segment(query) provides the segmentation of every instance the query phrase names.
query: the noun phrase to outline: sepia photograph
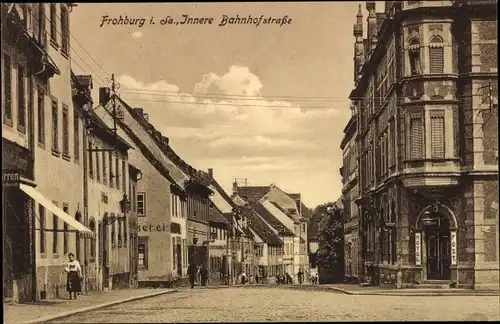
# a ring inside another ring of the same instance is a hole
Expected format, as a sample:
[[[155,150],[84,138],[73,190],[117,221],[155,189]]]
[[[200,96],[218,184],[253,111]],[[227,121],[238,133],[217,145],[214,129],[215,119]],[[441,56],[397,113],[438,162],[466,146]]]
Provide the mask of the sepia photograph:
[[[63,323],[183,323],[423,321],[500,321],[500,226],[499,213],[497,0],[435,0],[427,1],[327,1],[191,2],[1,3],[1,63],[3,322],[8,324]]]

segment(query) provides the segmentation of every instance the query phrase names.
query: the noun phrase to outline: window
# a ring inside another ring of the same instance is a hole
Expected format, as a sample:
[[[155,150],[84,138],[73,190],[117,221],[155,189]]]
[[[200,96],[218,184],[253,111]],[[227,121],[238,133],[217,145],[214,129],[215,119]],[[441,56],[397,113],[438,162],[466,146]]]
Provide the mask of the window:
[[[146,202],[145,193],[137,193],[137,215],[140,216],[145,216],[145,210]]]
[[[44,3],[40,3],[36,4],[35,2],[33,9],[33,16],[35,17],[37,25],[35,28],[35,36],[44,49],[46,45],[46,27],[45,20],[46,22],[45,11],[45,5]]]
[[[412,39],[409,44],[409,57],[410,69],[411,75],[417,75],[421,73],[420,70],[420,54],[419,41],[416,39]]]
[[[113,169],[113,152],[109,152],[109,186],[112,187],[113,187],[113,176],[114,178]]]
[[[88,141],[88,150],[89,148],[88,157],[88,162],[89,176],[92,180],[94,177],[94,173],[93,156],[93,152],[91,151],[93,148],[92,142],[90,141]]]
[[[186,266],[188,262],[187,257],[187,239],[182,239],[182,243],[183,249],[182,253],[183,255],[183,264]]]
[[[100,152],[96,152],[96,179],[99,183],[101,180],[100,160],[99,157]],[[104,155],[104,152],[103,153]]]
[[[45,222],[46,224],[45,215],[45,208],[41,205],[39,203],[39,220],[40,226],[39,224],[40,229],[39,234],[40,232],[40,253],[46,253],[46,241]]]
[[[44,89],[38,88],[37,91],[37,104],[38,126],[38,143],[43,144],[41,145],[45,144],[45,94],[43,90]]]
[[[127,173],[126,164],[125,160],[122,160],[122,183],[123,181],[122,188],[124,192],[127,187],[126,184],[126,177]]]
[[[53,239],[52,252],[53,254],[57,254],[58,252],[58,219],[56,215],[54,213],[53,216]]]
[[[4,56],[4,74],[3,72],[4,78],[4,91],[3,96],[4,100],[3,104],[4,108],[4,119],[10,121],[12,120],[12,64],[10,56],[6,54]]]
[[[79,124],[79,120],[78,115],[75,114],[74,117],[74,131],[73,129],[74,135],[74,159],[75,161],[79,161],[80,154],[80,139]]]
[[[111,242],[113,247],[115,247],[116,243],[116,226],[118,221],[114,221],[111,225]],[[114,215],[115,214],[111,214],[112,219]]]
[[[437,36],[433,36],[429,43],[429,69],[431,74],[442,74],[444,69],[444,53],[443,40]]]
[[[61,11],[60,15],[61,21],[61,31],[62,37],[61,46],[61,50],[63,54],[69,54],[69,42],[70,38],[69,27],[69,17],[67,8],[65,6],[61,5]]]
[[[18,130],[25,133],[26,129],[26,95],[25,72],[25,68],[18,64],[17,71],[17,87],[18,121]]]
[[[56,10],[57,8],[55,3],[51,3],[50,6],[50,19],[51,29],[50,31],[51,41],[53,44],[57,44],[57,29],[56,14]]]
[[[133,183],[131,186],[132,190],[131,191],[132,207],[132,211],[135,212],[137,212],[137,193],[136,183]]]
[[[68,232],[68,226],[66,222],[64,222],[63,227],[64,232],[63,233],[63,254],[67,254],[69,249]],[[67,215],[68,213],[68,207],[65,203],[63,206],[63,210]]]
[[[120,183],[121,185],[120,176],[120,159],[117,157],[116,156],[115,163],[115,172],[116,188],[119,189],[120,189]],[[124,188],[125,190],[125,187]]]
[[[423,130],[422,119],[420,114],[412,114],[410,118],[410,158],[413,159],[421,159],[423,156]]]
[[[445,127],[444,112],[440,111],[430,111],[431,133],[431,158],[445,158]]]
[[[102,152],[102,163],[103,175],[102,173],[103,184],[107,184],[108,175],[107,172],[106,156],[105,152]]]
[[[95,222],[93,218],[92,217],[89,223],[89,228],[94,234],[95,235],[91,238],[90,251],[90,255],[91,259],[95,259],[96,255],[96,237],[97,235],[96,230],[96,226]]]
[[[123,247],[127,247],[128,237],[128,235],[127,229],[128,223],[126,217],[123,221]]]
[[[52,100],[52,150],[57,153],[59,153],[59,144],[58,125],[58,105],[57,100],[53,99]]]
[[[147,269],[148,265],[148,237],[140,237],[139,235],[138,240],[138,267],[141,269]]]
[[[62,125],[63,139],[62,137],[63,145],[63,156],[68,157],[69,157],[69,115],[68,106],[64,104],[62,104]]]

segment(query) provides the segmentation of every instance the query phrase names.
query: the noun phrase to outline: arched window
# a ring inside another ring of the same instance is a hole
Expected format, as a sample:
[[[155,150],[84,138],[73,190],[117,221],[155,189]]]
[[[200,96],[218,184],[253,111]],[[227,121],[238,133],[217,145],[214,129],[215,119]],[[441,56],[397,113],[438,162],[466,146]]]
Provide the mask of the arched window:
[[[420,64],[420,47],[419,40],[414,38],[410,40],[408,50],[409,54],[409,58],[410,68],[411,75],[417,75],[421,73]]]
[[[443,39],[438,36],[433,36],[429,42],[429,70],[431,74],[442,74],[444,71],[444,50]]]

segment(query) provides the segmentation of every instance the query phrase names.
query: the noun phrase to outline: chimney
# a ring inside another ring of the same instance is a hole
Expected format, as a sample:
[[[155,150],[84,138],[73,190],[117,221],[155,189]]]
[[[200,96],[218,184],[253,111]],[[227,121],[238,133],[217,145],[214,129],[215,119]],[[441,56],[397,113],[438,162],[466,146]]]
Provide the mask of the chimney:
[[[100,87],[99,90],[99,104],[104,107],[105,107],[108,102],[109,101],[111,96],[111,92],[109,88],[107,87]]]
[[[169,144],[169,138],[165,136],[162,136],[162,141],[163,139],[164,144],[168,146]]]
[[[134,112],[141,116],[142,117],[144,117],[144,110],[141,108],[133,108]]]
[[[211,179],[212,177],[213,179],[213,169],[211,168],[208,169],[208,173]]]

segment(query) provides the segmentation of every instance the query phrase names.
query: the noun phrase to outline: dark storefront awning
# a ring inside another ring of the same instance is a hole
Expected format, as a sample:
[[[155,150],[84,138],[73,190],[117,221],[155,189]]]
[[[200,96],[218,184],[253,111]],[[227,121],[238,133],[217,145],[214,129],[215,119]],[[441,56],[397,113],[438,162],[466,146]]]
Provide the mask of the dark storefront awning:
[[[93,231],[92,231],[76,220],[57,206],[54,204],[41,193],[34,188],[30,186],[21,183],[19,186],[20,189],[37,202],[42,205],[50,211],[57,217],[67,224],[72,227],[79,232],[88,234],[93,235]]]

